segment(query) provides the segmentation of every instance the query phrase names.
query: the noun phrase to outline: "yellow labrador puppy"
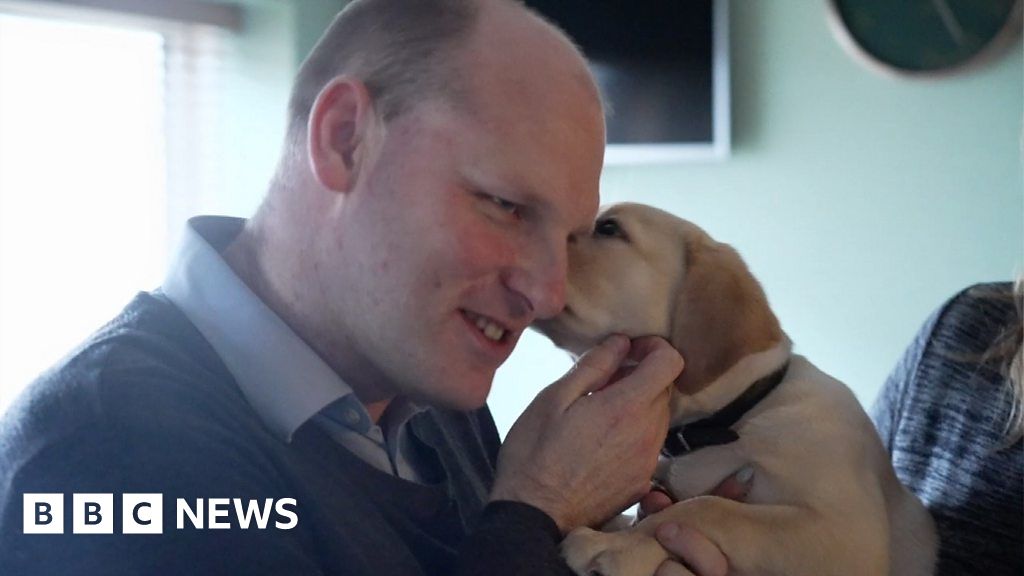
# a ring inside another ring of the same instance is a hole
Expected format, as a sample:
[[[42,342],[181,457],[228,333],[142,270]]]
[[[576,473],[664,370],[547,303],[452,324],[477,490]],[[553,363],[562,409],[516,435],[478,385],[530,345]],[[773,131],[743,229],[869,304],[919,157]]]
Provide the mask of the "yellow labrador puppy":
[[[760,286],[734,249],[713,239],[698,226],[652,207],[621,203],[602,210],[591,237],[578,239],[571,247],[567,307],[561,315],[536,326],[558,346],[578,355],[612,333],[663,336],[679,349],[687,362],[672,397],[672,424],[655,480],[680,502],[618,533],[581,529],[572,532],[563,544],[563,553],[576,573],[612,576],[650,576],[668,555],[651,535],[660,523],[669,520],[696,528],[713,540],[728,558],[732,574],[804,576],[920,576],[932,574],[936,552],[934,523],[924,506],[898,480],[870,419],[847,387],[794,353]],[[747,464],[755,469],[755,481],[745,504],[703,494]]]

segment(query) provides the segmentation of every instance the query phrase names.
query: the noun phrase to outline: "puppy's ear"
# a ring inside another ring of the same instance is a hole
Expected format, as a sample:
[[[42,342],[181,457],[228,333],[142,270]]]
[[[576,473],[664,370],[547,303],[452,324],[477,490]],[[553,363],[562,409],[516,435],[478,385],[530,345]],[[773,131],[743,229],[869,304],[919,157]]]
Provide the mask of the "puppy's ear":
[[[769,306],[763,290],[734,249],[704,235],[686,240],[684,277],[675,304],[671,334],[671,342],[683,355],[687,364],[676,384],[678,389],[688,394],[695,393],[715,380],[743,357],[767,349],[781,341],[784,337],[777,319]]]

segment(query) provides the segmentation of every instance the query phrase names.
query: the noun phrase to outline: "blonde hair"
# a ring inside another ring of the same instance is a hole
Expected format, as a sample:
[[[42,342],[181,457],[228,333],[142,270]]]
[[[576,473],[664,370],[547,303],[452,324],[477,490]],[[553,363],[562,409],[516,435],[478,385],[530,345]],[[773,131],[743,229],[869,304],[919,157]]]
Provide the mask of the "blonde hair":
[[[1014,285],[1013,296],[1017,314],[1015,323],[1009,327],[1001,338],[1005,343],[1003,366],[1012,397],[1012,407],[1007,425],[1007,441],[1012,444],[1024,437],[1024,361],[1022,357],[1024,353],[1024,276],[1018,278]],[[998,340],[996,346],[1000,345]]]
[[[1004,445],[1009,446],[1024,437],[1024,362],[1021,357],[1024,350],[1024,275],[1015,282],[1010,294],[1000,288],[991,286],[978,287],[971,291],[973,296],[984,299],[999,301],[1013,300],[1014,314],[1010,322],[984,352],[974,360],[981,365],[997,370],[1005,379],[1007,387],[1006,392],[1010,399],[1010,410],[1005,429]]]
[[[1013,407],[1008,424],[1007,434],[1008,438],[1012,443],[1024,437],[1024,362],[1022,362],[1022,348],[1018,346],[1017,351],[1010,366],[1009,373],[1009,378],[1011,386],[1011,392],[1014,397]]]

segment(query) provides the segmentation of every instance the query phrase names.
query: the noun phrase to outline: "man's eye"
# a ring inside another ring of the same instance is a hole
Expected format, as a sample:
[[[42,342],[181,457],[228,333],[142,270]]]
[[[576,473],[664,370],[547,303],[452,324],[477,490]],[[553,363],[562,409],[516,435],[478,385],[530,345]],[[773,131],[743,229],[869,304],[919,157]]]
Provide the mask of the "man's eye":
[[[502,209],[508,212],[514,213],[514,212],[518,211],[519,207],[518,205],[510,201],[497,197],[491,196],[492,201]]]
[[[616,220],[611,218],[599,220],[596,224],[594,230],[594,237],[619,238],[626,239],[626,234]]]
[[[480,196],[493,204],[502,211],[514,216],[519,216],[521,212],[521,206],[514,202],[509,201],[503,198],[484,193],[480,193]]]

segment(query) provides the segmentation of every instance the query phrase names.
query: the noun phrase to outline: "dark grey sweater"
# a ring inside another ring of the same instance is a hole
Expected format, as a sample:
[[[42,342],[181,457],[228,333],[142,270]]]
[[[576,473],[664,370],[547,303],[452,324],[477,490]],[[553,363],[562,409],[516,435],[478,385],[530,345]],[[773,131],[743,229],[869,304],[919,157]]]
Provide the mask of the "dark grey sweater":
[[[956,295],[929,318],[890,377],[874,406],[872,415],[901,480],[924,501],[936,520],[940,538],[938,575],[1021,576],[1024,572],[1024,446],[1020,440],[1006,447],[1004,428],[1012,405],[1008,383],[997,368],[984,365],[979,359],[1007,327],[1020,325],[1013,302],[1005,298],[1012,291],[1009,283],[975,286]]]
[[[414,418],[411,431],[431,468],[432,485],[415,484],[380,472],[343,449],[312,424],[301,427],[288,445],[279,440],[262,424],[211,347],[173,304],[158,294],[140,294],[123,313],[30,387],[0,420],[0,572],[6,574],[343,574],[347,575],[492,574],[569,574],[558,554],[559,533],[550,517],[527,505],[507,502],[484,506],[492,480],[499,440],[488,410],[464,413],[429,410]],[[180,499],[236,498],[257,500],[295,498],[298,526],[289,530],[274,528],[275,515],[266,529],[241,529],[231,512],[229,529],[176,528],[175,500]],[[159,535],[121,535],[121,498],[124,493],[163,493],[164,531]],[[24,493],[65,493],[65,534],[59,535],[22,534]],[[113,493],[114,535],[72,534],[72,493]]]

